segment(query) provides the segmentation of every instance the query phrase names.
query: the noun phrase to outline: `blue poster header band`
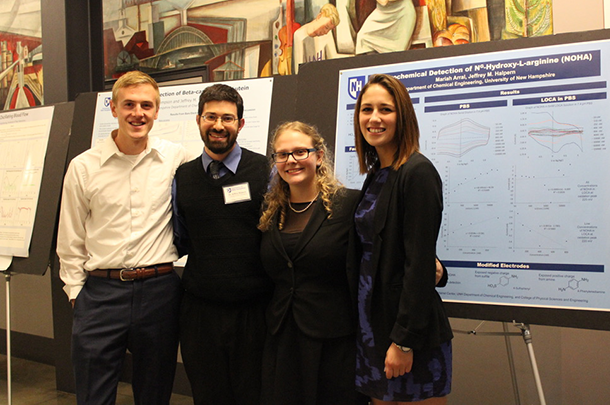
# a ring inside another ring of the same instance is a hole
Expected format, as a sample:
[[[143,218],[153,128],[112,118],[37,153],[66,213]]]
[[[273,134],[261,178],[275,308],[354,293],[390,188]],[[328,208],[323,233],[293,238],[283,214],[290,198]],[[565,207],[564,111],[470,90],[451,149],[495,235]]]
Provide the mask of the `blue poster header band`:
[[[591,265],[575,264],[553,263],[524,263],[502,262],[496,262],[484,261],[480,262],[472,261],[449,261],[443,260],[443,264],[449,268],[472,268],[494,270],[525,270],[548,271],[560,271],[581,272],[604,273],[604,265]]]
[[[452,88],[465,88],[518,83],[536,82],[545,80],[559,80],[573,78],[595,77],[601,75],[601,59],[599,50],[584,52],[574,52],[562,54],[554,54],[545,56],[474,63],[453,66],[409,71],[389,72],[389,74],[401,80],[410,92],[445,90]]]

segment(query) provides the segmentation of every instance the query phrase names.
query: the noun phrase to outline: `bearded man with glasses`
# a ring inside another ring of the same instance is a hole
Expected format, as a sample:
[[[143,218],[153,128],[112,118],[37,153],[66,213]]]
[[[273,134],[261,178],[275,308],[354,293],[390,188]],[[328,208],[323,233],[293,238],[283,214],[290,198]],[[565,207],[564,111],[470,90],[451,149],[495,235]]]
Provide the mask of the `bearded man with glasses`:
[[[243,100],[235,89],[222,83],[205,88],[200,97],[196,119],[204,145],[201,157],[181,166],[176,173],[173,190],[175,242],[180,254],[189,254],[183,276],[184,294],[180,319],[180,338],[182,358],[192,389],[194,404],[234,405],[239,404],[259,404],[263,347],[266,332],[264,314],[272,292],[272,285],[262,266],[259,253],[261,234],[257,228],[263,196],[266,190],[269,176],[268,162],[266,157],[239,146],[236,139],[245,122],[243,115]]]

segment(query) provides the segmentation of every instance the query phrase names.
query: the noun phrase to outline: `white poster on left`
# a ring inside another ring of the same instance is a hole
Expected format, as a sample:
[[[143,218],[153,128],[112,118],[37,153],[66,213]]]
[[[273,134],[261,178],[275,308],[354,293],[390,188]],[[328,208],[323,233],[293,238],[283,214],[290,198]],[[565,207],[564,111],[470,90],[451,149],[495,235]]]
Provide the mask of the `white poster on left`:
[[[24,257],[29,257],[29,249],[36,213],[47,147],[54,108],[53,106],[39,108],[4,112],[0,113],[0,255]]]

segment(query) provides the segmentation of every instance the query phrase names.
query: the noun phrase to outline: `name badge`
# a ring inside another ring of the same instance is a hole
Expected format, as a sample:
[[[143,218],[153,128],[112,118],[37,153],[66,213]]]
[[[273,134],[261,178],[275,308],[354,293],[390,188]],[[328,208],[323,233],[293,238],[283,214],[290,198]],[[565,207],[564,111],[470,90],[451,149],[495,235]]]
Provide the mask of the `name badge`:
[[[223,188],[224,200],[225,204],[230,204],[242,202],[251,200],[250,190],[249,187],[249,183],[245,182],[247,183],[242,183],[233,185],[225,186]]]

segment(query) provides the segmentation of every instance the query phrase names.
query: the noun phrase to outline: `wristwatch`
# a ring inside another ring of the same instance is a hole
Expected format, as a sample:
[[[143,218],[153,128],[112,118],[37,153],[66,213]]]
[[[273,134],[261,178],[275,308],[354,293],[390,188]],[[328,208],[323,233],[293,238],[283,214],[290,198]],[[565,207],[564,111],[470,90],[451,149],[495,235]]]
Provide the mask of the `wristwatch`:
[[[399,345],[394,342],[394,345],[402,351],[402,352],[407,353],[411,351],[412,351],[412,349],[408,347]]]

